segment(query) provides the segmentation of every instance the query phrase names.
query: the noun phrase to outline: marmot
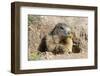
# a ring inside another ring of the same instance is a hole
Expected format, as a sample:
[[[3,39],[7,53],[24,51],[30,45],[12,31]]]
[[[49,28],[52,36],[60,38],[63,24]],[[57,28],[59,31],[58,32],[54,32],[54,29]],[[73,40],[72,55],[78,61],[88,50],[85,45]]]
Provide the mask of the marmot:
[[[46,51],[51,52],[55,54],[59,54],[60,52],[60,54],[66,52],[64,51],[68,51],[72,52],[72,39],[69,35],[69,34],[71,31],[70,27],[64,23],[58,23],[51,32],[44,37],[41,42],[41,43],[40,47],[39,45],[40,51],[45,52]],[[64,39],[66,44],[63,44],[62,41]]]

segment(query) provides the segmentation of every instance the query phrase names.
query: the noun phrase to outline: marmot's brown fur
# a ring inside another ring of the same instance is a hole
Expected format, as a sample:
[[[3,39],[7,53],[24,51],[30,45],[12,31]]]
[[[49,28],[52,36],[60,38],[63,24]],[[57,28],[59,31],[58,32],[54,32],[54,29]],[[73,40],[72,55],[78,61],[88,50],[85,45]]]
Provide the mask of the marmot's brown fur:
[[[72,37],[70,33],[71,33],[71,30],[66,24],[62,23],[58,23],[55,27],[51,32],[51,33],[48,34],[43,38],[41,46],[42,46],[42,49],[39,50],[43,52],[44,50],[50,52],[54,53],[55,54],[61,54],[65,52],[72,52],[72,48],[73,42],[72,41]]]
[[[54,54],[60,54],[64,53],[64,49],[63,45],[59,43],[60,41],[59,37],[55,35],[56,36],[52,36],[48,35],[47,34],[46,39],[47,51],[50,52],[52,52]]]

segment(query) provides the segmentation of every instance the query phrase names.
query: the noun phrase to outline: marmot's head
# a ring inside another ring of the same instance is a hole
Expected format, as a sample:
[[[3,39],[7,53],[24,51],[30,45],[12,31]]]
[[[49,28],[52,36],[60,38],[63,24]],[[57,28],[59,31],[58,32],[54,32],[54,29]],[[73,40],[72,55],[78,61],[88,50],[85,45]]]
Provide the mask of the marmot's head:
[[[70,27],[64,23],[58,23],[52,31],[51,30],[51,35],[57,35],[61,37],[66,37],[71,31]]]

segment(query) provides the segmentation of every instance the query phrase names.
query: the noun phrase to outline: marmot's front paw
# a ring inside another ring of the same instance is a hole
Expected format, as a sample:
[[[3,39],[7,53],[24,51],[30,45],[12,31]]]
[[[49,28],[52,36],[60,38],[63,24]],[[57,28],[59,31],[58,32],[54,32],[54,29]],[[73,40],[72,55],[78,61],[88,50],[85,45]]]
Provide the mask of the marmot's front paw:
[[[53,51],[53,54],[64,54],[64,47],[60,45],[56,45],[56,46]]]

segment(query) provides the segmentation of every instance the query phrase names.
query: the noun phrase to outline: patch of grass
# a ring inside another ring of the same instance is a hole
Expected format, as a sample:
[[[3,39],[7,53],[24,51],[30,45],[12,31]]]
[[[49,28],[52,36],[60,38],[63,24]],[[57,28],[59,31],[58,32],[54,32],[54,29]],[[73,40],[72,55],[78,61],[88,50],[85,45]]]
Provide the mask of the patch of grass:
[[[40,54],[39,56],[38,52],[33,52],[29,54],[29,59],[27,60],[40,60]]]
[[[29,25],[34,24],[38,24],[40,21],[40,16],[28,15],[28,23]]]

